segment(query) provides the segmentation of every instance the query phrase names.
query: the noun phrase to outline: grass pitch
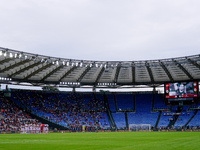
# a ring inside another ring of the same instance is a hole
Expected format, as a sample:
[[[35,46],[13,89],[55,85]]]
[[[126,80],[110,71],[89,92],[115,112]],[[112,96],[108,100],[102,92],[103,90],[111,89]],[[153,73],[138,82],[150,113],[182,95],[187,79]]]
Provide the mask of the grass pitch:
[[[0,134],[0,150],[196,150],[200,149],[200,132],[101,132],[97,133],[60,133],[38,134]]]

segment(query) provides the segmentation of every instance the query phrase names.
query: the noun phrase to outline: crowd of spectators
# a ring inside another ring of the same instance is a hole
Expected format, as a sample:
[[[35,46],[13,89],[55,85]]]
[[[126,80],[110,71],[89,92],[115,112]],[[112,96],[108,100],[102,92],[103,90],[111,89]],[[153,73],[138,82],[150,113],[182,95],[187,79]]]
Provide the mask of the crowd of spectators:
[[[65,93],[57,93],[37,91],[25,91],[21,90],[21,91],[14,92],[13,97],[14,100],[18,100],[19,105],[22,105],[25,109],[29,109],[30,110],[37,115],[60,125],[67,127],[71,130],[82,130],[82,127],[84,124],[86,131],[92,130],[97,128],[100,129],[105,129],[109,127],[109,125],[106,113],[106,107],[105,109],[103,98],[102,99],[98,99],[92,94]]]
[[[33,119],[26,113],[22,110],[17,107],[15,103],[8,98],[4,97],[4,96],[1,92],[0,97],[0,131],[19,131],[21,130],[21,126],[24,126],[26,124],[33,124],[38,125],[38,120],[34,119]]]
[[[81,127],[79,126],[83,125],[87,128],[84,129],[87,131],[92,131],[98,129],[105,129],[109,127],[106,114],[106,109],[104,105],[104,103],[102,99],[98,99],[93,96],[95,95],[87,94],[79,94],[75,95],[75,101],[74,100],[66,103],[65,108],[68,109],[68,114],[67,112],[69,127],[72,130],[80,129]],[[68,96],[70,97],[74,97],[73,95]],[[67,101],[66,97],[64,101]]]
[[[100,95],[102,94],[92,93],[54,92],[42,91],[20,90],[12,90],[11,93],[11,97],[5,97],[3,93],[0,93],[0,131],[20,131],[21,126],[28,124],[38,125],[38,120],[32,118],[27,112],[34,114],[52,122],[63,126],[68,128],[72,131],[83,131],[83,127],[85,131],[95,131],[101,129],[110,129],[110,127],[107,116],[107,111],[104,102],[103,97]],[[183,121],[183,116],[189,116],[191,112],[167,112],[162,115],[167,116],[178,115],[181,117],[176,120],[179,121]],[[160,126],[159,129],[168,129],[168,126]],[[191,126],[191,128],[200,128],[199,126]],[[169,118],[168,122],[171,120]]]

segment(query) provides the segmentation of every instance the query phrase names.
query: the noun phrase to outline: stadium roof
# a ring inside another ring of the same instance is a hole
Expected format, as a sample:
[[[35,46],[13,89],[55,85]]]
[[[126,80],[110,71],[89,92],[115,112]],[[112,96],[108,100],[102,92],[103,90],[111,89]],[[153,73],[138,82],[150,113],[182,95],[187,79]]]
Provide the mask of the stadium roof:
[[[0,79],[1,83],[13,84],[18,85],[36,85],[38,86],[51,85],[55,86],[75,88],[87,86],[93,87],[108,88],[108,87],[113,88],[129,86],[133,87],[139,85],[159,85],[168,82],[200,80],[200,54],[196,55],[183,57],[164,59],[155,60],[133,61],[105,61],[85,60],[81,60],[62,58],[41,55],[29,53],[24,52],[0,47]]]

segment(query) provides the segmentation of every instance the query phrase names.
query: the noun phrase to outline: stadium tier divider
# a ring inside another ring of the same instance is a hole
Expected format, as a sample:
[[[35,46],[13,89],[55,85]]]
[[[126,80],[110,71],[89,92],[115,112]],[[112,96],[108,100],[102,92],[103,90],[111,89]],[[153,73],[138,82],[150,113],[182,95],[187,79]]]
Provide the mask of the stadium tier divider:
[[[125,116],[126,128],[127,130],[129,128],[128,119],[127,112],[125,112]]]
[[[41,122],[45,124],[48,124],[49,125],[51,129],[63,130],[67,130],[68,128],[64,126],[60,125],[49,120],[39,116],[37,114],[31,113],[29,114],[34,118],[35,118]]]
[[[107,110],[106,112],[107,112],[108,119],[110,124],[110,128],[111,130],[115,130],[117,128],[115,122],[111,113],[111,112],[108,101],[107,95],[104,93],[104,100],[105,106]]]
[[[172,109],[172,112],[176,112],[174,114],[170,120],[170,121],[168,125],[169,129],[170,128],[174,127],[174,125],[180,115],[178,114],[181,114],[182,108],[182,106],[176,106],[175,109]],[[172,108],[174,108],[173,106]]]
[[[185,128],[187,126],[191,127],[200,126],[199,123],[200,115],[200,111],[199,110],[195,110],[193,114],[186,124],[185,123]]]
[[[116,100],[116,96],[114,92],[113,97],[115,107],[115,111],[118,112],[118,108]]]
[[[116,112],[116,106],[114,100],[114,95],[112,94],[106,94],[107,99],[109,106],[111,112]]]

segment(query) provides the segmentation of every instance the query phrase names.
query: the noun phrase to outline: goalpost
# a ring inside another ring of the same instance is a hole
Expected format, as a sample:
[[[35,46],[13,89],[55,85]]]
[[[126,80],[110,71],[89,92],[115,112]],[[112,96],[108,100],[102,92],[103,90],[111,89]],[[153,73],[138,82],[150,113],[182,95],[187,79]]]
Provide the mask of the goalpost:
[[[129,124],[129,131],[151,131],[151,125],[149,124]]]

